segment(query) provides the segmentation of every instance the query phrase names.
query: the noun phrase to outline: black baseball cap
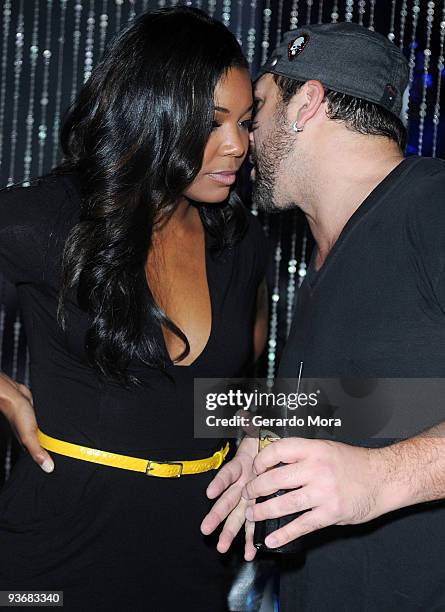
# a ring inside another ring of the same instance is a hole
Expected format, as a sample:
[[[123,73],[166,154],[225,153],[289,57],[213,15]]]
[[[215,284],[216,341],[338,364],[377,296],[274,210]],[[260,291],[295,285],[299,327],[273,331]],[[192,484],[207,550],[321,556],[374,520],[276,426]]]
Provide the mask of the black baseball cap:
[[[309,25],[286,32],[281,43],[254,77],[254,82],[265,73],[273,73],[301,81],[314,79],[320,81],[326,88],[379,104],[397,116],[401,113],[403,95],[409,81],[409,64],[401,50],[384,36],[354,22]]]

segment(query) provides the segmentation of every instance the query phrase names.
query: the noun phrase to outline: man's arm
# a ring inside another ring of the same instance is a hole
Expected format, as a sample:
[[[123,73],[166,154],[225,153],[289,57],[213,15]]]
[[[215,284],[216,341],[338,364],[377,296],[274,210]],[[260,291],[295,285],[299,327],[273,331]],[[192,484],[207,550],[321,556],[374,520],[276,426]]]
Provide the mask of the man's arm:
[[[270,494],[281,489],[288,489],[289,493],[250,507],[246,511],[246,519],[255,521],[287,515],[299,511],[310,510],[269,536],[265,543],[271,548],[280,546],[301,536],[327,526],[363,523],[394,510],[419,503],[445,498],[445,421],[418,435],[382,448],[363,448],[332,441],[298,438],[286,438],[269,445],[256,456],[253,469],[259,475],[243,488],[243,497],[250,500]],[[287,465],[269,469],[281,462]]]
[[[382,502],[389,509],[387,511],[423,502],[431,501],[445,498],[445,421],[411,438],[380,449],[380,463],[384,470],[385,480],[384,494]]]

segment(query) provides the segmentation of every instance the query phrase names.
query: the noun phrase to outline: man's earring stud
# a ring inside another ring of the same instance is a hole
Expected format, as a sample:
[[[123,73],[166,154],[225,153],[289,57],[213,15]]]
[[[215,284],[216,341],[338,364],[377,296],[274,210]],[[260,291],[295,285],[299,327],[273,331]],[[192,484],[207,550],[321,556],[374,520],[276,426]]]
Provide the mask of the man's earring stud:
[[[298,132],[302,132],[304,128],[299,128],[297,125],[297,120],[292,126],[293,130],[298,133]]]

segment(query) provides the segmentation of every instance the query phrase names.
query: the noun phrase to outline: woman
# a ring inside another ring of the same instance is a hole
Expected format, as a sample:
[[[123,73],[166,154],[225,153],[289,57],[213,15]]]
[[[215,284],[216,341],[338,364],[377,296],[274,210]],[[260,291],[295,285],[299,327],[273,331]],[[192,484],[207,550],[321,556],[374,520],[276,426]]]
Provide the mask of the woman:
[[[63,589],[66,610],[176,610],[187,602],[194,611],[223,610],[231,575],[230,558],[218,554],[213,539],[200,533],[200,523],[212,503],[204,495],[227,448],[226,441],[193,438],[193,378],[242,376],[251,361],[264,345],[264,309],[254,322],[266,264],[264,238],[256,218],[246,212],[231,188],[247,153],[252,117],[252,96],[247,64],[232,33],[199,10],[181,7],[150,11],[140,16],[116,37],[82,89],[61,130],[64,163],[26,188],[16,185],[0,191],[0,263],[2,272],[17,286],[30,351],[32,392],[3,375],[0,381],[0,406],[30,452],[21,454],[0,496],[0,589]],[[34,406],[44,448],[75,448],[78,458],[52,450],[55,469],[47,475],[32,459],[52,461],[32,436]],[[145,460],[147,474],[92,461],[110,457],[107,452]],[[250,439],[233,461],[241,487],[247,478],[247,453],[254,453]],[[211,458],[213,469],[180,476],[178,462]],[[239,526],[242,522],[239,509],[227,520]]]

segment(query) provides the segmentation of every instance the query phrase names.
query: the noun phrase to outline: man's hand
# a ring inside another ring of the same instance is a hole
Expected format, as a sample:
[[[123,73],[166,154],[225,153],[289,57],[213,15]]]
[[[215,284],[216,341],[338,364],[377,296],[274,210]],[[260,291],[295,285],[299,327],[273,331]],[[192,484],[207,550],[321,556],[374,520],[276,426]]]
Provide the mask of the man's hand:
[[[247,507],[254,504],[254,500],[242,499],[241,494],[243,487],[256,475],[252,471],[253,461],[257,453],[258,445],[258,438],[245,437],[240,444],[236,454],[233,459],[221,467],[214,479],[209,484],[206,493],[210,500],[222,495],[202,521],[201,530],[204,535],[211,534],[225,519],[225,523],[218,540],[217,550],[222,553],[227,552],[234,539],[243,525],[245,525],[246,536],[245,551],[244,557],[246,561],[252,560],[257,552],[253,544],[253,537],[254,523],[247,521],[245,515]]]
[[[279,490],[293,489],[287,493],[246,509],[246,519],[256,521],[284,516],[300,511],[309,510],[266,538],[266,545],[271,548],[281,546],[301,536],[330,525],[356,524],[368,521],[392,509],[387,505],[386,480],[384,460],[380,450],[352,446],[338,442],[290,437],[274,442],[259,452],[254,461],[253,469],[259,475],[245,486],[242,494],[246,501],[269,495]],[[269,469],[281,462],[287,465]]]

